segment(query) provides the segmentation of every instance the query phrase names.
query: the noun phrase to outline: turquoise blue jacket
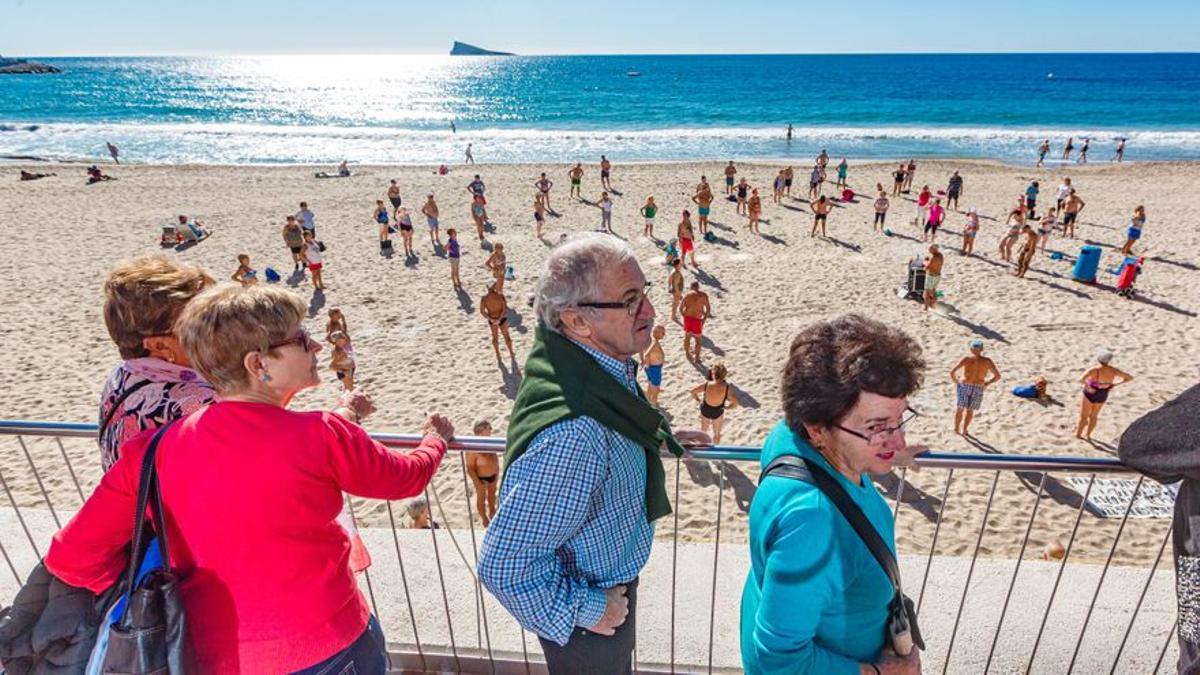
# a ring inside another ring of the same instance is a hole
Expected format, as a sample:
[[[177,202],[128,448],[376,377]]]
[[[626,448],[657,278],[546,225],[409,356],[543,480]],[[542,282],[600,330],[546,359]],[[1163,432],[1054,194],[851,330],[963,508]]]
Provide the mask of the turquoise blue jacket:
[[[859,663],[876,662],[884,645],[887,606],[894,593],[890,581],[851,526],[828,498],[810,483],[774,475],[761,483],[749,511],[751,568],[744,587],[741,611],[741,646],[744,669],[749,673],[803,673],[859,675]],[[856,485],[834,470],[827,460],[781,421],[766,439],[761,458],[763,467],[780,454],[799,454],[816,461],[842,484],[894,552],[894,524],[890,508],[865,473]]]

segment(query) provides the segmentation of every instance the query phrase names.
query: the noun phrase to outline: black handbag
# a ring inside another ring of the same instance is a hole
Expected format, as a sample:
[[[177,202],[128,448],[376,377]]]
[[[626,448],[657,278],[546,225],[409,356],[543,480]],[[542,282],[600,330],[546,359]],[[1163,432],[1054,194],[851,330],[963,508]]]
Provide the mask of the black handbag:
[[[771,474],[802,481],[815,486],[831,500],[855,531],[889,578],[894,588],[894,595],[888,606],[888,619],[885,629],[885,640],[899,656],[906,656],[912,652],[914,646],[924,651],[925,645],[918,626],[914,602],[903,593],[898,566],[894,555],[862,511],[836,479],[817,464],[799,455],[781,455],[769,463],[760,476],[759,485]]]
[[[173,675],[185,673],[188,656],[186,646],[186,625],[178,578],[171,572],[168,543],[155,459],[161,438],[171,425],[167,424],[156,432],[147,450],[141,467],[130,562],[124,584],[125,607],[110,627],[107,647],[101,672],[140,675],[167,673]],[[147,549],[156,534],[163,565],[145,573],[139,581],[138,572]],[[148,532],[145,516],[147,505],[151,510],[153,530]]]

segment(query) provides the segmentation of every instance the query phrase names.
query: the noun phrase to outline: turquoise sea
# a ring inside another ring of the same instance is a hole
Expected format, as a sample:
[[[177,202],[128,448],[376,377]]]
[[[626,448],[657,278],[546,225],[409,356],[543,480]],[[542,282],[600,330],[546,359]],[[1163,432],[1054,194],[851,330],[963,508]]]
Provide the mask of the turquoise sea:
[[[404,56],[323,56],[37,59],[63,68],[62,75],[0,76],[0,155],[78,160],[105,156],[104,141],[117,143],[129,161],[163,163],[332,163],[343,159],[364,163],[435,163],[460,161],[468,142],[479,162],[594,161],[601,152],[618,161],[748,158],[808,158],[821,149],[853,157],[957,156],[1028,162],[1042,138],[1050,138],[1057,156],[1067,136],[1092,138],[1092,160],[1109,159],[1117,137],[1128,137],[1127,159],[1200,159],[1200,54],[984,54],[976,55],[783,55],[496,57]],[[787,124],[795,125],[791,143],[784,137]]]

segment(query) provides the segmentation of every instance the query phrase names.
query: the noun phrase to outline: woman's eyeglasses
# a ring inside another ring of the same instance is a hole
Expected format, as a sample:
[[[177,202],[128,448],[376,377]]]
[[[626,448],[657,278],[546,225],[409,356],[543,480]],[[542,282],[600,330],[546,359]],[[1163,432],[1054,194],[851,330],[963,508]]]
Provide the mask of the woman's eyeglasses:
[[[298,336],[277,342],[269,344],[266,351],[270,351],[294,344],[298,345],[307,351],[308,348],[312,341],[309,333],[300,328]]]
[[[582,307],[600,309],[624,309],[630,317],[635,317],[641,309],[647,297],[648,290],[651,284],[647,282],[644,288],[640,291],[635,291],[631,292],[629,297],[620,301],[610,302],[584,302],[578,303],[577,307]]]
[[[903,417],[897,426],[893,427],[889,427],[869,429],[864,432],[859,432],[845,427],[839,424],[833,426],[838,429],[868,442],[869,445],[876,446],[882,445],[890,438],[897,433],[903,432],[903,427],[920,414],[909,406],[905,409],[908,414]]]

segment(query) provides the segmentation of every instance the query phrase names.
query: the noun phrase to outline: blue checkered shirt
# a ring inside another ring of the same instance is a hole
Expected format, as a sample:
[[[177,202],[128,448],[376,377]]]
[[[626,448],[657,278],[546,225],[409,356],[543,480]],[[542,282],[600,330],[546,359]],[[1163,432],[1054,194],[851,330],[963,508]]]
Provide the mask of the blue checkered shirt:
[[[646,466],[644,449],[631,440],[603,426],[591,417],[579,417],[554,423],[537,434],[522,455],[507,470],[501,487],[498,513],[485,532],[477,570],[482,583],[524,628],[560,645],[566,645],[575,629],[596,625],[606,608],[605,589],[636,579],[649,556],[655,528],[645,518]],[[632,391],[636,391],[636,370],[633,360],[622,362],[580,344],[606,371]]]

